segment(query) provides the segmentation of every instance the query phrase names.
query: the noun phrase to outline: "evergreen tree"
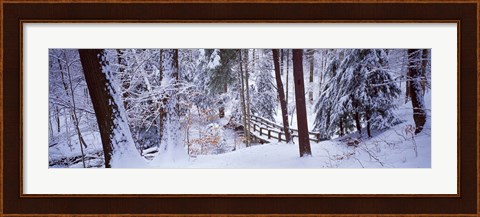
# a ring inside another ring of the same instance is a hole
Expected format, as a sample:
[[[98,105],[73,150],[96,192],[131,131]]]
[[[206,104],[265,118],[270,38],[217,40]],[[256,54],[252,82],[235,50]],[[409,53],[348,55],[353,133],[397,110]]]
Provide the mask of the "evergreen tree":
[[[214,66],[208,71],[208,75],[209,79],[208,84],[210,90],[210,94],[220,96],[218,100],[219,112],[219,116],[220,118],[224,117],[225,105],[229,98],[225,94],[228,90],[228,85],[234,82],[236,78],[233,69],[234,65],[235,65],[238,53],[235,49],[220,49],[218,50],[206,50],[210,55],[214,55],[210,58],[219,63],[213,62]]]
[[[276,115],[276,108],[278,103],[276,99],[277,93],[275,88],[273,84],[275,79],[272,74],[273,64],[271,60],[273,55],[267,50],[261,50],[263,53],[259,60],[258,66],[258,73],[255,80],[255,90],[252,97],[253,101],[252,109],[253,113],[269,120],[274,121],[274,115]]]
[[[320,132],[322,138],[329,138],[334,135],[337,128],[337,124],[339,123],[338,118],[337,111],[334,110],[334,107],[337,102],[337,92],[338,86],[336,85],[337,81],[335,79],[337,76],[337,70],[340,64],[342,50],[327,50],[326,61],[326,67],[324,75],[326,81],[324,86],[320,89],[319,98],[315,106],[316,117],[315,118],[314,127],[316,131]]]
[[[357,130],[361,131],[361,117],[366,123],[368,137],[371,137],[371,128],[376,129],[386,129],[399,122],[398,118],[394,115],[393,111],[396,107],[395,100],[401,92],[388,68],[387,57],[385,50],[379,49],[347,49],[331,53],[329,59],[329,63],[327,69],[330,80],[325,86],[320,95],[320,99],[317,103],[316,108],[317,115],[315,123],[315,127],[325,136],[332,137],[339,127],[339,136],[346,134],[355,125]]]

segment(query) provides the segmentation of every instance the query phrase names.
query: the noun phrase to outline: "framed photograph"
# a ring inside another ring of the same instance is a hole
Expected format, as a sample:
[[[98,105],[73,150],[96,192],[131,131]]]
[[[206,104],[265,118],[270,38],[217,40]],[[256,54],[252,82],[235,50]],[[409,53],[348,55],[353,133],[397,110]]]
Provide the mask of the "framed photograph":
[[[214,2],[208,1],[122,1],[92,2],[88,1],[1,1],[1,51],[2,97],[0,170],[1,178],[0,215],[56,216],[73,215],[83,216],[260,215],[362,215],[447,215],[476,216],[480,215],[478,127],[478,51],[479,1],[446,2],[426,1],[351,2],[309,1]]]

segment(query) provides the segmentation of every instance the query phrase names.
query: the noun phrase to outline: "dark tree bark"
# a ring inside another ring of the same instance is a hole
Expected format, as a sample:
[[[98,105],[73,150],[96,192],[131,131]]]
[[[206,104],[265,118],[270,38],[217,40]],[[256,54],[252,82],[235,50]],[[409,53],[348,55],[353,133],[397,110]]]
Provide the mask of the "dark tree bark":
[[[356,125],[356,128],[360,135],[361,135],[362,131],[361,133],[361,128],[360,115],[358,111],[355,111],[354,116],[355,121]]]
[[[166,105],[167,101],[167,97],[163,97],[161,100],[161,104],[159,106],[159,123],[158,121],[159,127],[159,132],[158,130],[159,136],[159,141],[162,141],[163,137],[164,128],[165,124],[165,121],[167,114],[164,107]],[[164,68],[163,64],[164,58],[163,60],[164,50],[162,49],[160,49],[159,54],[160,58],[159,59],[159,77],[160,83],[162,82],[164,75]]]
[[[287,106],[286,103],[285,98],[282,81],[281,80],[280,68],[279,63],[278,50],[274,49],[272,49],[273,54],[273,58],[277,88],[278,96],[280,103],[282,115],[283,128],[287,142],[291,142],[291,137],[288,122]],[[287,69],[287,73],[288,75],[288,71]]]
[[[172,76],[174,78],[175,78],[175,87],[178,91],[178,85],[180,81],[179,61],[179,51],[178,49],[174,49],[173,52],[173,64],[174,72]],[[178,115],[180,110],[178,102],[178,96],[175,97],[177,97],[175,107],[177,115]],[[227,85],[224,86],[224,89],[226,93],[227,91]]]
[[[284,73],[284,55],[285,57],[284,53],[284,49],[280,49],[280,72],[282,76]]]
[[[314,73],[314,52],[315,52],[312,48],[309,53],[309,67],[310,71],[309,80],[310,86],[309,95],[309,99],[310,103],[313,103],[313,92],[312,87],[313,89]]]
[[[306,104],[305,95],[304,81],[303,70],[303,51],[300,49],[293,49],[293,67],[295,86],[295,90],[297,117],[298,132],[299,138],[299,143],[300,157],[307,156],[312,156],[309,140],[309,136],[307,120]]]
[[[421,77],[422,77],[421,81],[422,91],[422,95],[424,95],[426,91],[428,83],[427,75],[427,71],[428,53],[428,49],[423,49],[422,52],[422,57],[421,64],[422,62],[421,69],[422,70],[421,73],[422,73]]]
[[[286,72],[285,87],[285,99],[287,106],[287,111],[286,109],[287,114],[288,114],[289,92],[289,71],[290,53],[290,49],[286,49],[286,67],[285,74]],[[288,117],[287,118],[288,120]]]
[[[407,72],[406,80],[406,84],[405,86],[406,90],[405,95],[405,103],[407,103],[409,101],[410,97],[410,79],[411,79],[408,75],[410,74]]]
[[[124,50],[120,49],[118,49],[116,50],[117,54],[117,62],[119,66],[121,66],[118,71],[122,74],[122,77],[126,75],[123,74],[124,72],[124,67],[126,67],[126,65],[123,59]],[[129,79],[128,78],[123,81],[122,80],[122,85],[123,89],[128,90],[130,86],[130,82],[125,82],[131,79]],[[122,95],[123,98],[125,99],[129,97],[129,95],[128,91],[125,91]],[[128,109],[128,102],[125,100],[123,101],[124,107]]]
[[[102,72],[102,67],[108,64],[104,58],[104,51],[99,49],[79,49],[80,58],[85,76],[86,81],[92,101],[96,116],[101,137],[105,161],[105,167],[108,168],[112,167],[111,163],[114,152],[118,149],[122,154],[127,151],[136,150],[134,144],[128,144],[133,142],[128,126],[124,121],[126,117],[124,112],[123,104],[119,104],[115,98],[120,99],[120,93],[115,89],[115,85],[111,83],[109,76],[113,76],[107,72]],[[125,124],[118,123],[120,122]]]
[[[357,100],[355,99],[353,95],[352,94],[350,98],[352,103],[353,109],[353,117],[355,121],[356,128],[360,136],[362,134],[361,129],[361,123],[359,109],[360,111],[359,106],[361,103]]]
[[[59,110],[57,106],[55,106],[55,114],[57,125],[57,131],[59,134],[60,130],[60,117]]]
[[[343,118],[340,118],[339,123],[340,132],[339,135],[340,137],[344,136],[344,131],[343,122]]]
[[[369,112],[367,111],[365,115],[366,120],[367,124],[367,134],[369,138],[373,137],[371,136],[371,132],[370,117],[368,113],[369,113]]]
[[[245,88],[246,94],[245,96],[246,106],[247,130],[247,134],[248,146],[250,146],[251,138],[250,131],[251,133],[250,127],[251,123],[250,112],[250,103],[249,84],[249,69],[248,71],[249,63],[249,49],[246,49],[245,56],[245,64],[246,62],[245,69]]]
[[[426,121],[426,113],[424,107],[424,102],[423,98],[421,82],[422,78],[422,74],[421,67],[417,66],[420,58],[420,55],[422,51],[417,49],[408,49],[409,63],[409,67],[408,74],[411,79],[410,86],[409,90],[412,103],[413,111],[413,117],[415,124],[415,134],[420,133],[423,129],[424,125]]]
[[[406,70],[404,77],[405,75],[405,103],[407,103],[409,101],[410,97],[410,80],[411,80],[408,68],[408,65],[407,68],[407,72]],[[407,64],[409,65],[408,63],[410,60],[409,54],[407,50],[407,53],[405,59],[407,59]]]
[[[48,117],[49,121],[48,120],[49,124],[49,132],[50,134],[49,139],[49,143],[51,143],[53,139],[53,134],[54,136],[53,132],[52,117],[51,119],[52,113],[51,115],[51,110],[49,107],[49,119]]]

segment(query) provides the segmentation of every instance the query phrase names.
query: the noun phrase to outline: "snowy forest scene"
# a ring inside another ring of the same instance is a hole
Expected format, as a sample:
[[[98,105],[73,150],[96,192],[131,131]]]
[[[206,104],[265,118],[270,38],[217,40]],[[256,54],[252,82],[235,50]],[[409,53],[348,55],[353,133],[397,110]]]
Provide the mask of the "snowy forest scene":
[[[431,168],[431,49],[217,49],[49,49],[48,168],[148,168],[181,169],[185,168],[226,169],[379,168]]]

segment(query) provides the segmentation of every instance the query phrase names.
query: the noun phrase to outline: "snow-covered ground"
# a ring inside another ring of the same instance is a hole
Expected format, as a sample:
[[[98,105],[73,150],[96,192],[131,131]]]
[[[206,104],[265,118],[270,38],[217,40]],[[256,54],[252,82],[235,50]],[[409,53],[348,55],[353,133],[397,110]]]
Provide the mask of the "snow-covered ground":
[[[293,144],[281,143],[255,144],[250,147],[246,147],[238,141],[235,151],[217,154],[201,154],[185,159],[174,161],[164,161],[159,158],[151,161],[146,160],[144,165],[137,165],[141,167],[168,168],[383,168],[431,168],[431,127],[430,104],[430,91],[425,95],[425,102],[427,110],[427,122],[423,131],[418,135],[413,136],[408,129],[410,124],[414,126],[410,102],[399,107],[397,114],[403,122],[383,132],[373,132],[373,138],[368,138],[365,134],[360,137],[356,132],[343,137],[317,143],[311,141],[312,156],[299,158],[298,141]],[[98,134],[84,135],[88,144],[92,144],[86,149],[88,166],[96,167],[103,162],[98,159],[101,148],[100,138]],[[50,158],[73,158],[79,155],[79,145],[73,139],[72,143],[76,144],[71,147],[59,145],[50,148]],[[235,146],[230,143],[236,139],[231,130],[225,130],[225,142],[228,142],[228,150]],[[75,164],[69,167],[82,167],[81,161],[77,160]],[[218,120],[219,124],[226,124],[224,120]]]
[[[425,96],[425,104],[427,111],[427,121],[423,131],[419,134],[414,136],[409,130],[410,126],[414,126],[411,102],[404,104],[399,100],[400,105],[396,113],[403,122],[383,132],[373,132],[373,138],[368,138],[364,133],[361,137],[355,133],[331,140],[317,143],[311,141],[312,156],[299,158],[298,141],[294,144],[278,143],[271,143],[244,148],[231,152],[214,155],[198,155],[183,162],[175,162],[159,164],[151,163],[147,165],[162,168],[431,168],[431,118],[430,114],[431,102],[431,93],[427,92]],[[348,145],[349,141],[357,141],[358,143]],[[292,125],[296,126],[295,118]]]
[[[422,132],[414,136],[412,130],[415,125],[413,120],[411,100],[405,104],[405,82],[401,82],[400,86],[402,92],[396,100],[398,107],[394,112],[402,122],[384,131],[372,131],[372,138],[368,138],[363,128],[360,136],[356,131],[341,137],[334,135],[332,140],[324,141],[316,143],[311,141],[312,156],[300,158],[299,153],[298,138],[294,138],[293,143],[289,144],[273,140],[267,144],[254,144],[247,148],[243,142],[243,130],[235,127],[227,127],[238,104],[232,100],[225,104],[225,118],[218,118],[217,108],[201,112],[199,108],[189,110],[188,117],[181,117],[181,131],[177,135],[184,142],[185,152],[181,155],[189,157],[177,157],[163,158],[157,147],[149,147],[136,155],[136,150],[131,151],[135,159],[146,151],[152,151],[135,163],[122,158],[123,164],[129,167],[166,168],[277,168],[431,168],[431,94],[428,90],[424,98],[427,115],[427,121]],[[49,167],[54,168],[60,167],[79,168],[83,167],[81,156],[82,156],[78,138],[69,116],[61,112],[59,120],[59,130],[54,129],[51,133],[56,140],[49,141]],[[80,127],[87,146],[84,150],[86,167],[104,167],[102,145],[95,117],[90,114],[80,119]],[[314,121],[316,117],[315,102],[319,97],[321,80],[319,76],[315,76],[314,82],[305,84],[307,100],[309,90],[313,91],[313,102],[306,100],[308,129],[313,132]],[[297,128],[297,122],[295,106],[295,95],[293,75],[286,80],[286,76],[282,76],[284,87],[287,91],[288,101],[288,120],[291,128]],[[280,105],[277,105],[276,114],[272,116],[277,124],[282,125]],[[255,80],[253,75],[249,82],[254,85]],[[305,81],[309,75],[305,72]]]

